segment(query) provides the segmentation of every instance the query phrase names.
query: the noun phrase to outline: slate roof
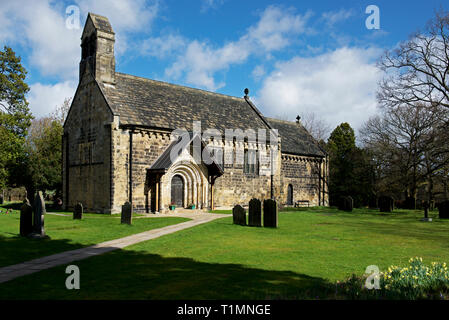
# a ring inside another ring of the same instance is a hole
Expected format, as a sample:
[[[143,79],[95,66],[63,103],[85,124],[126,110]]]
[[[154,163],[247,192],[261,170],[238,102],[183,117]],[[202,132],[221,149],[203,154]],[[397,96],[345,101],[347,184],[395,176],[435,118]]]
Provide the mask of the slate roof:
[[[98,30],[110,33],[114,33],[112,29],[111,25],[107,17],[102,16],[97,14],[89,13],[88,13],[96,29],[98,29]]]
[[[295,122],[288,121],[275,119],[271,118],[266,118],[270,124],[274,129],[278,129],[279,133],[281,137],[281,152],[286,153],[300,155],[318,156],[323,157],[327,154],[319,147],[318,143],[308,132],[302,125]]]
[[[175,147],[179,142],[184,150],[188,145],[191,149],[190,151],[192,155],[193,147],[195,144],[192,140],[201,138],[197,135],[193,137],[193,133],[189,133],[191,138],[187,140],[182,141],[181,136],[177,141],[173,141],[169,146],[156,160],[149,169],[151,171],[165,171],[169,169],[173,163],[170,155],[173,147]],[[209,169],[209,173],[216,174],[220,176],[224,173],[223,165],[217,162],[213,161],[211,163],[206,165]],[[209,149],[204,142],[205,141],[201,141],[201,150],[198,150],[202,156],[203,148]]]
[[[256,130],[260,128],[269,129],[264,117],[244,99],[167,83],[133,76],[116,72],[116,86],[106,86],[100,82],[101,87],[110,106],[115,114],[120,115],[120,125],[139,125],[154,128],[171,129],[183,128],[189,131],[193,130],[192,121],[201,121],[202,131],[214,127],[224,134],[224,129],[239,129],[246,130],[250,128]]]
[[[120,116],[120,125],[134,125],[152,128],[172,130],[182,128],[192,132],[192,121],[201,121],[201,127],[203,131],[209,128],[216,128],[224,134],[224,129],[237,129],[246,130],[250,128],[255,130],[277,128],[281,137],[281,149],[283,153],[287,153],[300,155],[321,156],[325,155],[311,135],[306,131],[304,127],[293,122],[265,118],[249,99],[234,97],[159,81],[143,78],[116,72],[116,86],[99,84],[113,113]]]

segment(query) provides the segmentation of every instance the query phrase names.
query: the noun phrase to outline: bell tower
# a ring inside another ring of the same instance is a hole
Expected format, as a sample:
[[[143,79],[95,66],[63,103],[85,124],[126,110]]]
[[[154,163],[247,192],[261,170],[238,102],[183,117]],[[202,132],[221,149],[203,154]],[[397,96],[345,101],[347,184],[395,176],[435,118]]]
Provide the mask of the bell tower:
[[[97,81],[107,84],[115,85],[115,60],[114,51],[115,35],[110,24],[109,20],[105,17],[91,13],[89,13],[85,24],[81,39],[81,46],[80,79],[80,81],[85,71],[90,71]]]

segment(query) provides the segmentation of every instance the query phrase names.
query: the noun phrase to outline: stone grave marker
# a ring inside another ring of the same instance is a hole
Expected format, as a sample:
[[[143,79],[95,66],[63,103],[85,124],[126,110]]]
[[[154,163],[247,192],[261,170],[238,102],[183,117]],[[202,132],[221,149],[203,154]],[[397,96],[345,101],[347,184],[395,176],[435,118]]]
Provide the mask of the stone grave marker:
[[[339,203],[339,210],[347,211],[352,212],[353,210],[353,198],[349,196],[343,196],[345,197],[341,197]]]
[[[73,219],[82,219],[83,212],[83,208],[82,203],[79,202],[75,205],[73,215]]]
[[[449,200],[447,200],[439,204],[438,208],[439,210],[439,218],[442,219],[449,219]]]
[[[268,199],[263,201],[263,219],[264,227],[278,228],[278,209],[276,201],[271,199]]]
[[[394,201],[392,197],[386,196],[381,196],[378,201],[380,212],[392,212],[394,208]]]
[[[126,202],[122,207],[121,216],[121,223],[123,224],[127,224],[131,225],[132,223],[132,206],[130,202]]]
[[[44,224],[44,216],[46,212],[46,209],[42,191],[39,191],[36,195],[34,200],[33,213],[33,232],[30,237],[37,238],[44,238],[46,237],[45,233]]]
[[[239,225],[246,226],[246,212],[244,208],[239,205],[236,205],[233,209],[233,223]]]
[[[23,237],[27,236],[33,232],[33,209],[28,200],[29,199],[23,200],[23,204],[20,209],[20,236],[24,236]]]
[[[250,200],[249,205],[249,210],[248,225],[250,226],[261,227],[262,225],[262,220],[261,222],[262,217],[261,210],[261,201],[257,199],[254,198]]]

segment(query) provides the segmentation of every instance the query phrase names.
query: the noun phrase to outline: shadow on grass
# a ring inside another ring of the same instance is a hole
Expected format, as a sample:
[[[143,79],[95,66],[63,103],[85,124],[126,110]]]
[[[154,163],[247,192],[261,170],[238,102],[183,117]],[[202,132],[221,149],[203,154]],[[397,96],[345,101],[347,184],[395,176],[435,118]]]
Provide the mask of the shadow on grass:
[[[15,264],[42,257],[60,252],[77,249],[88,246],[89,245],[76,244],[70,243],[71,239],[60,239],[56,240],[52,239],[32,239],[24,237],[8,232],[3,233],[13,235],[10,237],[5,237],[0,234],[0,268],[6,266]]]
[[[65,285],[66,276],[65,271],[65,265],[13,280],[0,285],[0,299],[12,300],[17,299],[116,299],[120,300],[137,299],[149,299],[153,300],[166,299],[186,299],[191,300],[206,299],[322,299],[334,297],[335,286],[324,279],[288,271],[265,270],[236,264],[201,262],[186,257],[166,257],[141,251],[121,250],[116,250],[103,255],[70,263],[78,266],[80,270],[81,290],[66,290]]]

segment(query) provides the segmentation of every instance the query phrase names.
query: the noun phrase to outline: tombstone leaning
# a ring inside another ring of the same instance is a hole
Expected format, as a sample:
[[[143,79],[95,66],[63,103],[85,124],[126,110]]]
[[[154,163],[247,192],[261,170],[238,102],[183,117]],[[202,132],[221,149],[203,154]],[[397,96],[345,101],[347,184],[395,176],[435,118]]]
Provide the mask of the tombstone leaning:
[[[20,209],[20,236],[24,236],[23,237],[27,236],[33,232],[33,209],[31,205],[30,204],[28,199],[23,200],[23,204]]]
[[[235,205],[232,211],[233,213],[233,223],[239,225],[246,226],[246,212],[244,208],[239,205]]]
[[[248,224],[249,226],[262,227],[261,201],[255,198],[250,200],[249,205],[249,211]]]
[[[82,203],[79,202],[75,205],[73,215],[73,219],[77,219],[81,220],[82,218],[83,212],[83,208]]]
[[[271,199],[268,199],[263,201],[263,219],[264,227],[278,228],[278,209],[276,201]]]
[[[44,238],[46,237],[45,233],[44,224],[44,216],[46,212],[45,204],[43,196],[42,191],[39,191],[36,195],[34,200],[33,213],[33,232],[30,237],[37,238]]]
[[[122,206],[121,217],[121,224],[127,224],[131,225],[132,223],[132,206],[130,202],[124,202],[126,203]]]

